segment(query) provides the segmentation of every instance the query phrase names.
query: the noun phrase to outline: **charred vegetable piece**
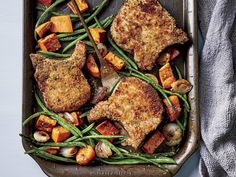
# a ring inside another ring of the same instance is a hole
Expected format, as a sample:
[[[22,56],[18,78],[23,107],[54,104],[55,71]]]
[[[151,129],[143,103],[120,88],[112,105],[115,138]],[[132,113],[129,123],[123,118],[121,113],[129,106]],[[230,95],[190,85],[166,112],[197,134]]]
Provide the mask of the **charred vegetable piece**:
[[[56,126],[57,123],[55,119],[54,121],[53,119],[49,117],[44,115],[40,115],[36,122],[36,126],[35,124],[36,129],[47,132],[52,132],[52,128]]]
[[[163,52],[158,58],[157,60],[157,64],[161,65],[165,65],[166,63],[170,62],[171,58],[171,57],[170,53],[166,52]]]
[[[87,57],[87,61],[86,64],[88,72],[94,77],[96,78],[100,78],[100,71],[96,62],[93,55],[91,54]]]
[[[116,55],[111,52],[109,52],[104,58],[105,60],[111,64],[112,64],[112,65],[116,71],[121,70],[125,63],[125,62]]]
[[[170,103],[169,105],[166,99],[163,100],[163,102],[164,102],[167,114],[170,120],[170,121],[174,121],[178,119],[180,115],[181,111],[181,107],[180,105],[179,98],[176,96],[169,96],[169,100],[171,101],[172,105],[171,107]]]
[[[44,23],[37,27],[35,30],[39,37],[41,38],[49,31],[50,31],[52,24],[53,23],[49,21],[49,22]]]
[[[146,142],[143,146],[142,148],[145,153],[153,154],[155,151],[162,143],[165,139],[164,135],[159,131],[157,130]]]
[[[106,56],[108,52],[107,48],[103,43],[99,43],[97,46],[100,53],[102,57],[105,57]]]
[[[166,144],[169,146],[175,146],[179,144],[181,142],[183,134],[181,128],[175,123],[170,123],[166,124],[163,128],[163,133],[166,139]]]
[[[71,133],[68,130],[61,126],[56,126],[58,127],[54,127],[52,131],[52,137],[53,141],[57,143],[58,142],[62,142],[68,138],[69,138]]]
[[[104,143],[100,141],[96,144],[95,148],[96,156],[102,158],[107,158],[111,156],[112,156],[112,151],[110,147]]]
[[[64,157],[70,158],[75,157],[78,151],[78,148],[76,147],[64,147],[60,149],[60,154]]]
[[[52,22],[51,31],[54,33],[61,32],[59,33],[63,33],[67,32],[65,33],[73,32],[73,28],[70,16],[68,15],[64,15],[66,16],[55,16],[51,17],[50,21]]]
[[[89,8],[89,6],[86,0],[75,0],[77,5],[78,5],[79,9],[81,12],[82,13],[88,10]],[[78,15],[78,14],[75,8],[73,3],[72,2],[71,0],[67,5],[72,11],[74,14]]]
[[[177,57],[179,56],[180,52],[175,48],[171,48],[170,50],[169,48],[170,58],[171,62],[173,60]]]
[[[184,79],[180,79],[176,81],[171,84],[171,91],[182,94],[185,94],[191,91],[192,87],[191,83],[188,81]]]
[[[90,32],[96,44],[103,43],[104,43],[105,39],[105,37],[106,31],[104,29],[100,28],[90,28]]]
[[[114,125],[108,120],[106,120],[104,121],[96,127],[96,130],[103,135],[116,135],[120,133],[119,129],[116,128],[115,125]],[[111,141],[113,141],[113,139],[108,139]]]
[[[38,2],[46,6],[50,6],[52,4],[52,0],[37,0]]]
[[[50,138],[50,136],[48,135],[49,134],[43,131],[36,131],[33,135],[34,139],[38,142],[39,142],[43,143],[48,141]]]
[[[61,45],[56,35],[57,34],[52,33],[54,34],[51,34],[47,36],[46,37],[39,40],[38,41],[39,46],[42,51],[46,51],[53,52],[59,50],[61,47]]]
[[[77,112],[75,112],[69,113],[68,112],[64,113],[64,115],[65,119],[71,123],[76,126],[79,126],[80,124],[78,119],[78,115]]]
[[[171,88],[171,84],[176,81],[176,80],[173,73],[171,66],[168,62],[167,64],[165,64],[161,69],[160,67],[159,74],[160,80],[164,89],[169,89]]]
[[[58,154],[58,153],[60,149],[60,147],[50,147],[45,149],[44,150],[44,151],[50,154],[54,155]]]
[[[108,92],[108,88],[106,87],[98,87],[98,89],[96,89],[94,94],[90,102],[93,104],[96,104],[101,101],[105,98]]]
[[[79,165],[88,165],[95,157],[95,152],[93,147],[89,145],[86,146],[81,148],[80,148],[76,156],[76,160]]]

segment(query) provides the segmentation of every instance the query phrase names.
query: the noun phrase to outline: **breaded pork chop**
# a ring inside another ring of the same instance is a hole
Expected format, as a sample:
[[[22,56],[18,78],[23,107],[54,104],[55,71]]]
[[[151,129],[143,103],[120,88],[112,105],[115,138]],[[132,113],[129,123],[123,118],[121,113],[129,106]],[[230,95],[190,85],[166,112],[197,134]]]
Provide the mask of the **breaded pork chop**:
[[[79,108],[89,100],[91,92],[91,88],[83,74],[81,70],[85,63],[86,57],[86,45],[82,42],[78,42],[75,48],[74,52],[70,58],[63,60],[50,59],[46,58],[42,55],[38,54],[32,54],[30,55],[35,72],[34,76],[38,84],[39,88],[42,93],[46,106],[50,109],[56,112],[61,112],[78,110]]]
[[[124,4],[119,11],[112,24],[111,29],[111,33],[112,37],[117,44],[122,48],[132,54],[134,54],[134,58],[138,65],[141,69],[148,70],[152,69],[154,65],[156,60],[161,52],[167,47],[178,43],[182,44],[188,40],[186,33],[181,29],[176,27],[176,23],[174,18],[163,8],[157,0],[127,0]]]
[[[105,118],[111,119],[120,122],[129,135],[125,145],[130,145],[137,149],[142,141],[149,132],[153,130],[159,125],[162,120],[163,106],[158,94],[155,89],[145,82],[137,78],[133,77],[124,77],[120,82],[116,89],[110,97],[105,101],[100,102],[89,112],[88,117],[88,121],[96,121]]]

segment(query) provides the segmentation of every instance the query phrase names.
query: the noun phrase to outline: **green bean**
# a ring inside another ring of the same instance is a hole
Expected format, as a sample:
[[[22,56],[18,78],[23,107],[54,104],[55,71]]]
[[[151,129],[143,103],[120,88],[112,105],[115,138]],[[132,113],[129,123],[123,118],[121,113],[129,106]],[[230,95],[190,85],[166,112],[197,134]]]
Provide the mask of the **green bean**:
[[[85,19],[85,22],[88,23],[92,20],[93,20],[94,17],[98,15],[103,8],[108,4],[109,0],[105,0],[102,2],[101,3],[98,7],[94,12],[94,13],[89,16],[89,17]],[[79,22],[78,26],[74,27],[77,28],[78,28],[82,26],[81,22],[80,24]]]
[[[50,11],[55,7],[61,3],[67,1],[65,0],[58,0],[56,1],[43,12],[37,21],[35,27],[36,28],[42,23],[49,11]],[[37,39],[37,34],[35,30],[34,32],[34,37],[36,41]]]
[[[35,118],[36,118],[41,115],[46,113],[42,112],[38,112],[36,113],[35,113],[27,118],[23,123],[23,127],[24,126],[28,123]]]
[[[109,164],[120,164],[124,165],[127,164],[125,165],[136,164],[146,164],[146,163],[150,164],[151,162],[141,159],[133,158],[125,158],[127,157],[123,158],[121,157],[116,158],[112,157],[109,159],[105,159],[107,160],[101,159],[99,159],[101,162]],[[152,160],[150,161],[160,164],[176,164],[175,160],[171,159],[173,158],[164,157],[160,157],[158,158],[153,158],[148,160]],[[157,166],[160,167],[160,166],[161,165]]]
[[[44,151],[38,151],[34,153],[36,155],[47,160],[58,161],[70,163],[76,163],[76,161],[72,159],[62,157],[50,154]]]
[[[75,46],[77,42],[86,38],[87,36],[86,32],[85,34],[84,34],[80,36],[75,40],[70,43],[63,49],[62,53],[64,53],[74,46]]]
[[[64,53],[70,49],[71,47],[75,46],[76,43],[81,40],[85,39],[88,35],[86,32],[85,34],[84,34],[80,36],[75,40],[70,43],[64,48],[62,53]],[[108,25],[109,27],[109,23],[105,23],[104,26],[105,29]]]
[[[183,125],[184,131],[186,129],[187,121],[188,114],[188,110],[185,104],[184,107],[184,114],[183,121]],[[175,66],[177,74],[179,79],[182,79],[183,78],[181,73],[178,67],[176,66]],[[185,100],[187,100],[187,96],[185,93],[183,96]]]
[[[53,147],[72,147],[74,146],[83,147],[87,145],[83,142],[78,142],[78,141],[76,142],[67,142],[55,143],[51,142],[45,143],[38,143],[36,144],[40,146]]]
[[[177,124],[184,133],[185,129],[181,122],[178,120],[176,120],[176,121]]]
[[[51,57],[62,58],[67,58],[71,56],[71,54],[62,54],[53,52],[43,51],[39,51],[37,52],[47,57]]]
[[[68,122],[63,118],[52,112],[47,109],[42,102],[36,92],[35,93],[35,97],[37,102],[40,107],[45,113],[46,114],[54,119],[62,126],[68,130],[74,135],[77,136],[81,136],[81,137],[83,136],[79,129],[77,128],[72,124]]]
[[[135,154],[131,154],[125,153],[124,156],[135,158],[142,160],[145,162],[150,163],[164,170],[165,171],[167,171],[164,167],[157,162],[155,160],[146,158]]]
[[[66,37],[59,39],[60,41],[64,42],[68,42],[76,40],[78,37],[79,36],[69,36],[71,37]]]
[[[91,41],[86,40],[82,41],[86,43],[85,44],[91,47],[93,47],[92,43],[91,42]]]
[[[113,84],[109,89],[107,93],[107,96],[110,96],[113,92],[118,84],[120,82],[121,78],[119,79],[114,83]]]
[[[95,123],[93,123],[91,124],[81,131],[82,134],[84,134],[88,132],[94,127]],[[64,142],[70,142],[75,140],[78,138],[75,136],[73,136],[71,137]]]

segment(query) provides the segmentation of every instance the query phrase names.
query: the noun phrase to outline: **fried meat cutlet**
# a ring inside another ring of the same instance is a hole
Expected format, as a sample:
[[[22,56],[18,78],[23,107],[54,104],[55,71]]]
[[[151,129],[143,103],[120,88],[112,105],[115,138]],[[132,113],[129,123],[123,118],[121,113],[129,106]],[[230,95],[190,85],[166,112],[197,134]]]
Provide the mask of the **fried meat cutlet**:
[[[47,107],[52,110],[56,112],[60,112],[71,111],[77,110],[89,100],[91,93],[91,88],[81,70],[85,63],[86,59],[86,45],[82,42],[78,42],[75,48],[74,52],[70,58],[63,60],[49,59],[40,54],[32,54],[30,55],[33,66],[35,69],[35,73],[34,75],[37,82],[40,90],[42,93],[44,101]]]
[[[157,91],[147,83],[137,78],[133,77],[126,77],[121,80],[119,84],[113,93],[108,99],[107,101],[101,101],[89,112],[88,117],[88,121],[97,121],[103,118],[112,119],[110,120],[118,121],[124,128],[127,132],[129,136],[124,145],[130,145],[136,149],[138,148],[142,141],[149,132],[155,129],[159,125],[162,120],[163,106],[161,100],[158,95]]]
[[[151,70],[154,65],[156,60],[161,52],[166,48],[174,44],[182,44],[188,40],[186,33],[181,29],[176,27],[176,21],[161,5],[157,0],[127,0],[124,4],[119,11],[112,24],[111,29],[111,35],[114,40],[121,48],[134,55],[134,59],[139,67],[144,70]]]

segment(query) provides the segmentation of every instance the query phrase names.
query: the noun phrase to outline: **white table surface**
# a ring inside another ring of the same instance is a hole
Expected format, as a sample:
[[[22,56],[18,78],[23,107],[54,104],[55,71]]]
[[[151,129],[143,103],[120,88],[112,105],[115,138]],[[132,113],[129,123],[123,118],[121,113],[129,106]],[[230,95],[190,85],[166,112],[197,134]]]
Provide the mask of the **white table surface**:
[[[1,55],[0,62],[0,114],[1,112],[0,121],[0,135],[1,139],[0,148],[0,176],[3,177],[44,177],[46,176],[39,167],[28,155],[24,155],[24,151],[22,147],[21,140],[18,134],[21,132],[21,111],[22,89],[22,24],[23,20],[22,16],[23,8],[23,1],[19,0],[11,0],[7,1],[1,1],[0,10],[0,49]],[[176,176],[177,177],[199,177],[198,169],[199,153],[197,152],[188,160]]]

